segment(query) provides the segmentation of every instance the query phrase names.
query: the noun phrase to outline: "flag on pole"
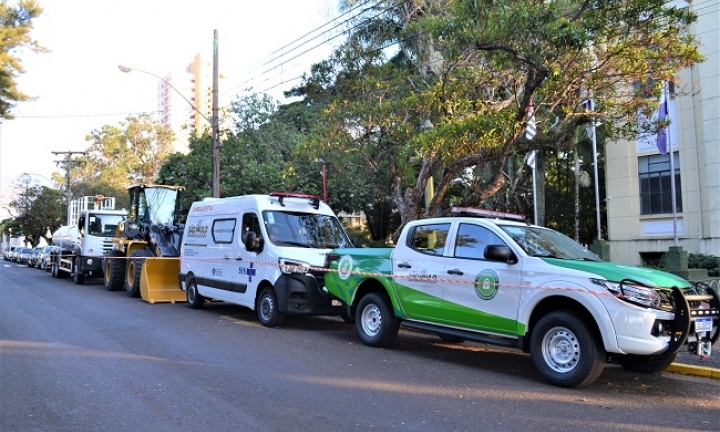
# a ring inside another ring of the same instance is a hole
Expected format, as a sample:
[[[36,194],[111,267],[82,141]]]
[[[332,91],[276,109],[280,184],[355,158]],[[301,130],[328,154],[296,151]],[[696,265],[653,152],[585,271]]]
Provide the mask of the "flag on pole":
[[[668,115],[668,102],[669,96],[667,93],[667,83],[664,83],[660,99],[658,114],[658,121],[660,124],[660,129],[657,136],[657,146],[662,156],[667,154],[667,134],[669,133],[667,125]]]
[[[525,163],[533,169],[535,169],[536,159],[536,157],[538,150],[533,150],[525,155]]]
[[[536,128],[534,111],[533,106],[532,100],[531,98],[527,113],[527,119],[525,136],[527,140],[533,140],[536,134]]]

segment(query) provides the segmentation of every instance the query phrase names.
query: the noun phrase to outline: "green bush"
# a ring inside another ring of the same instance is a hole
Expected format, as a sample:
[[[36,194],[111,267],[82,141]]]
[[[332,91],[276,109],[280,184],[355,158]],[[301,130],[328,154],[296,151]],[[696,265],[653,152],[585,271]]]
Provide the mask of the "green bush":
[[[688,256],[688,267],[692,269],[706,269],[708,272],[708,276],[713,277],[720,276],[720,257],[710,255],[696,254],[690,253]]]

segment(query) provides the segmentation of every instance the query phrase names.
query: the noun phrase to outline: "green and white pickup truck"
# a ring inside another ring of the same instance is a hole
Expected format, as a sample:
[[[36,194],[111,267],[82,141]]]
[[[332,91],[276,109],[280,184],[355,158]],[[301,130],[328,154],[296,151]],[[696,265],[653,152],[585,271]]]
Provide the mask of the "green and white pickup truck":
[[[324,280],[328,291],[345,303],[363,342],[371,346],[387,346],[395,340],[400,325],[435,333],[446,342],[476,341],[514,347],[530,353],[537,370],[552,384],[564,387],[576,387],[590,384],[599,377],[607,361],[616,361],[629,370],[651,373],[663,370],[672,363],[681,348],[705,358],[710,355],[711,347],[720,335],[720,298],[715,290],[704,284],[691,285],[688,281],[671,274],[647,268],[604,262],[576,242],[553,230],[525,223],[522,216],[468,208],[455,208],[451,217],[416,220],[405,226],[395,248],[334,249],[328,257],[328,272]]]

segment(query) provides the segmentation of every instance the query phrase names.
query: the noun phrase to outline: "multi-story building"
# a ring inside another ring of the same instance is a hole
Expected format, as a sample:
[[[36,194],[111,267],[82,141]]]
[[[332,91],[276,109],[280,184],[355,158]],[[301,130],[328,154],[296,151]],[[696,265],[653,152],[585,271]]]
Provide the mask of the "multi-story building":
[[[673,150],[664,155],[658,150],[656,136],[643,137],[633,142],[615,142],[606,144],[606,161],[608,237],[610,257],[613,261],[634,264],[654,263],[673,246],[681,246],[686,252],[720,256],[720,3],[716,0],[682,2],[699,16],[692,30],[700,42],[700,51],[706,60],[681,73],[676,79],[668,111],[671,123],[668,136]],[[671,165],[674,169],[676,200],[673,212]]]
[[[169,125],[175,133],[175,151],[185,153],[189,151],[188,144],[190,136],[210,133],[212,115],[213,67],[212,62],[205,62],[201,54],[197,54],[189,65],[183,70],[175,70],[170,72],[158,83],[157,94],[157,101],[158,122],[164,125]],[[222,115],[219,124],[223,124]],[[220,106],[228,106],[221,102]]]

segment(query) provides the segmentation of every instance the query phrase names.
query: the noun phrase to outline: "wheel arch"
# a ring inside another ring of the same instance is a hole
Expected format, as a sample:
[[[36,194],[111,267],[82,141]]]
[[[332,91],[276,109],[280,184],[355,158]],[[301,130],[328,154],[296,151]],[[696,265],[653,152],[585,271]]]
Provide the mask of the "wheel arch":
[[[373,278],[368,278],[359,283],[353,293],[352,302],[350,306],[350,316],[355,316],[355,315],[359,301],[366,295],[373,292],[379,293],[387,297],[390,301],[394,311],[394,315],[399,316],[396,306],[396,300],[391,293],[392,291],[387,288],[380,280]]]
[[[187,285],[186,285],[189,280],[197,279],[195,276],[194,271],[189,271],[189,272],[183,275],[181,282],[181,288],[183,291],[187,291]]]
[[[576,297],[570,297],[566,295],[557,294],[549,295],[538,301],[529,313],[526,320],[527,324],[526,332],[522,340],[522,351],[529,352],[532,333],[535,328],[537,323],[541,318],[549,313],[556,311],[564,310],[573,312],[583,320],[597,339],[601,342],[607,352],[618,352],[617,339],[614,335],[615,333],[614,326],[610,317],[606,310],[593,295],[588,292],[582,294],[588,298],[583,301]],[[591,297],[599,304],[591,304]]]
[[[259,281],[255,290],[253,305],[253,310],[257,310],[259,297],[260,293],[266,288],[271,288],[275,290],[273,283],[266,279],[261,279],[263,280]],[[277,297],[277,293],[276,291],[276,295]]]

